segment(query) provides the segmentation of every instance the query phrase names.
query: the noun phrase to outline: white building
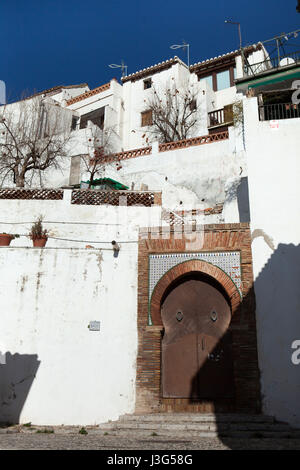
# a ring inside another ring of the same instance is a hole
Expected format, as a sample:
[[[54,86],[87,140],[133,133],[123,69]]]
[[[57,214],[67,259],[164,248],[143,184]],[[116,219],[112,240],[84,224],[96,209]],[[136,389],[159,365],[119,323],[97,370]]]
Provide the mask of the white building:
[[[90,91],[87,85],[60,87],[44,92],[40,99],[51,100],[68,115],[73,137],[63,173],[48,173],[45,187],[53,189],[0,189],[1,231],[21,234],[8,248],[1,247],[0,303],[4,326],[0,339],[0,350],[6,353],[6,364],[0,365],[0,421],[31,422],[38,424],[96,424],[135,411],[242,411],[271,414],[296,426],[300,425],[299,395],[299,366],[292,361],[292,345],[300,336],[298,283],[300,276],[298,265],[300,235],[298,200],[300,113],[290,102],[280,102],[274,112],[262,99],[270,92],[268,82],[284,75],[284,81],[300,72],[298,63],[270,71],[266,65],[267,53],[261,43],[245,49],[244,65],[248,67],[246,75],[239,50],[188,67],[177,57],[124,77],[121,85],[115,79]],[[180,89],[190,85],[196,90],[199,118],[191,136],[179,142],[165,143],[150,141],[148,130],[147,101],[153,90],[161,90],[173,83]],[[101,175],[118,181],[131,189],[126,191],[89,191],[77,188],[89,176],[82,162],[85,155],[94,156],[93,132],[112,129],[115,157],[107,157]],[[31,241],[25,237],[31,222],[41,213],[50,236],[45,249],[31,248]],[[201,339],[202,350],[185,352],[191,337]],[[193,305],[197,305],[200,321],[194,322]],[[113,251],[113,239],[120,245],[120,252]],[[191,284],[196,289],[197,297],[190,294]],[[177,380],[184,370],[185,380]],[[212,359],[221,356],[220,364]]]

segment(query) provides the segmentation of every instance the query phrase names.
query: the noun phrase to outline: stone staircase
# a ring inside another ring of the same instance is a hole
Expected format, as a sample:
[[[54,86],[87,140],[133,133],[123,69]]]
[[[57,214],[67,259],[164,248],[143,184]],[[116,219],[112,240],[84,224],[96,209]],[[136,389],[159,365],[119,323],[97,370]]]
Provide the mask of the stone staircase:
[[[201,414],[179,413],[152,414],[142,415],[137,414],[121,416],[118,420],[99,425],[100,431],[104,434],[120,436],[127,436],[134,435],[135,438],[145,438],[151,436],[157,436],[167,438],[174,437],[188,439],[216,437],[259,438],[300,438],[300,429],[294,429],[288,424],[275,421],[274,417],[261,415],[231,414]]]

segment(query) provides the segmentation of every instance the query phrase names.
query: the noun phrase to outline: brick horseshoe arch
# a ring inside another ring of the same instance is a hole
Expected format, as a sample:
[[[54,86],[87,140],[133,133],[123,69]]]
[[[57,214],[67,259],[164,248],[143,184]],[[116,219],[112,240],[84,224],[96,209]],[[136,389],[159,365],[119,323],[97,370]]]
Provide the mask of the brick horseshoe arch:
[[[202,260],[189,260],[175,266],[166,273],[158,282],[153,292],[150,303],[150,314],[154,326],[163,326],[161,316],[161,301],[166,290],[171,284],[174,281],[183,275],[194,272],[200,272],[206,274],[219,282],[226,292],[230,301],[232,314],[233,316],[241,302],[241,298],[238,289],[230,277],[226,273],[216,266]]]

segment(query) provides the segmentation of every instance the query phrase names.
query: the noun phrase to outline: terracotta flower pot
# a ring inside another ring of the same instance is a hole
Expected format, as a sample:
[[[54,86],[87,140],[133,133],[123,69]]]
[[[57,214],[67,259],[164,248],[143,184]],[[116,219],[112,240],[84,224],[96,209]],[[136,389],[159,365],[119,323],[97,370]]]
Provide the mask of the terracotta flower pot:
[[[33,246],[36,247],[45,247],[46,243],[48,238],[46,237],[38,239],[32,239],[33,243]]]
[[[4,233],[1,233],[0,236],[0,246],[9,246],[11,241],[15,238],[13,235]]]

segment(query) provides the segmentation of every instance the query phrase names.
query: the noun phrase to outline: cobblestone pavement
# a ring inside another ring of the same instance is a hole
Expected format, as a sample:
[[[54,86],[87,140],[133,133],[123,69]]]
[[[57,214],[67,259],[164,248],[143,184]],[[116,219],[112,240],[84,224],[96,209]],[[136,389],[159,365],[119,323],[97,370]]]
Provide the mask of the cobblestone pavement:
[[[154,436],[139,438],[132,437],[132,433],[121,437],[110,435],[105,435],[96,428],[86,428],[88,434],[79,434],[79,428],[72,428],[68,427],[60,428],[41,428],[33,427],[29,429],[18,427],[12,428],[0,429],[0,450],[43,450],[132,450],[259,450],[265,449],[272,450],[300,450],[300,439],[286,438],[279,439],[259,438],[240,439],[236,438],[201,438],[185,439],[181,433],[172,437]]]

